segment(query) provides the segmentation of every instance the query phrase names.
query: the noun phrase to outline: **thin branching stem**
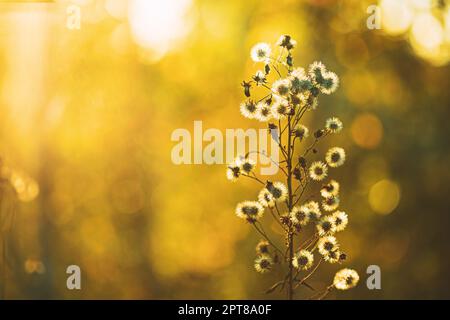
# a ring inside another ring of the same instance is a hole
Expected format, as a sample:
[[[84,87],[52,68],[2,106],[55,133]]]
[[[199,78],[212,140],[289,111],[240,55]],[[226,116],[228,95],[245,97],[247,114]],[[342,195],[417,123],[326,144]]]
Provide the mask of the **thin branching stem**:
[[[280,60],[282,55],[284,51],[284,48],[282,49],[277,59],[273,58],[274,57],[269,57],[269,60],[275,61],[274,62],[272,62],[272,66],[274,66],[274,63],[275,62],[282,65],[283,66],[285,67],[288,72],[290,71],[288,66],[281,60]],[[280,75],[282,74],[278,73],[280,77],[282,76]]]
[[[314,142],[306,149],[303,155],[303,157],[306,157],[309,152],[314,148],[319,141],[320,138],[315,138]],[[321,138],[323,138],[327,136],[328,134],[329,133],[325,133]]]
[[[291,212],[293,204],[292,175],[292,158],[291,151],[292,153],[291,139],[292,135],[291,126],[291,116],[288,116],[288,131],[287,154],[288,154],[287,159],[287,167],[288,175],[287,179],[288,195],[288,211]],[[290,223],[288,233],[288,248],[289,256],[288,260],[289,266],[289,276],[288,297],[289,301],[293,299],[293,267],[292,262],[294,254],[294,250],[293,227]]]
[[[241,174],[242,176],[247,177],[254,180],[263,185],[265,185],[265,183],[255,176],[253,176],[245,174]]]
[[[294,205],[295,206],[301,199],[305,191],[306,190],[309,183],[309,181],[307,181],[302,189],[302,190],[297,199],[295,200]]]
[[[261,84],[261,86],[269,90],[271,93],[272,95],[272,89],[268,86],[265,84]]]
[[[302,185],[300,184],[299,184],[294,191],[294,197],[298,196],[296,194],[298,190],[299,190]]]
[[[334,285],[330,285],[324,290],[310,297],[309,300],[315,299],[320,300],[324,299],[332,290],[334,287]]]
[[[272,208],[269,208],[269,210],[271,213],[271,214],[275,221],[277,221],[277,223],[281,226],[284,231],[285,229],[285,228],[283,224],[281,222],[278,216],[277,218]]]
[[[303,279],[299,280],[297,280],[298,282],[294,289],[301,285],[313,275],[316,271],[320,265],[323,259],[321,258],[314,268],[313,268],[311,272],[306,275]]]
[[[262,235],[272,246],[275,250],[277,250],[284,258],[284,253],[273,243],[267,235],[262,228],[262,227],[261,223],[259,228],[256,224],[257,223],[252,223],[252,224],[261,236]]]
[[[272,96],[272,93],[270,93],[266,95],[257,101],[255,102],[257,103],[262,102],[260,101],[264,100],[270,96]]]
[[[315,241],[318,236],[317,232],[316,234],[315,232],[312,236],[307,239],[299,246],[299,250],[306,248],[313,242]]]
[[[296,118],[294,124],[294,128],[297,125],[302,118],[306,111],[307,111],[307,107],[306,106],[304,107],[297,113]]]
[[[251,151],[246,154],[248,155],[255,153],[258,154],[265,156],[268,159],[280,169],[286,176],[287,174],[287,173],[281,165],[280,167],[280,163],[277,162],[271,158],[271,157],[264,153],[259,151]]]
[[[274,69],[278,74],[281,79],[282,76],[280,72],[274,63],[271,64]]]
[[[314,240],[310,242],[305,248],[305,249],[309,249],[311,252],[315,251],[316,248],[318,243],[319,238],[317,237],[313,239]],[[312,248],[312,249],[309,248],[313,247]]]
[[[278,120],[278,130],[281,130],[279,135],[278,140],[277,142],[279,147],[282,152],[284,159],[287,163],[288,160],[288,156],[286,151],[283,145],[282,146],[282,141],[283,131],[281,129],[281,120]]]

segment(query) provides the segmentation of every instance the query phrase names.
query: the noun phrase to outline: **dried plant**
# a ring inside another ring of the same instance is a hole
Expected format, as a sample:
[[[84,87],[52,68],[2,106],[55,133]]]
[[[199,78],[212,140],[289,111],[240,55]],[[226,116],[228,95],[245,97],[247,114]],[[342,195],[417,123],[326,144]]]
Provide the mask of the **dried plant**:
[[[323,159],[313,159],[319,156],[316,148],[321,140],[330,135],[339,133],[343,127],[342,122],[336,117],[329,118],[324,125],[310,135],[310,130],[301,121],[306,112],[314,111],[318,106],[318,98],[320,94],[329,95],[337,89],[339,82],[337,75],[329,70],[320,62],[313,62],[307,70],[294,67],[292,52],[297,43],[288,35],[282,35],[276,44],[279,52],[272,54],[271,46],[266,43],[256,44],[251,50],[251,58],[264,66],[263,70],[257,71],[250,80],[242,83],[246,100],[240,106],[241,113],[245,117],[268,123],[268,133],[277,143],[282,159],[274,159],[286,181],[276,181],[264,180],[255,173],[255,162],[252,151],[240,156],[226,168],[228,180],[235,181],[241,177],[250,178],[263,187],[256,200],[240,202],[236,208],[236,215],[249,223],[263,238],[256,246],[257,255],[254,265],[257,272],[266,273],[275,268],[282,268],[285,272],[285,277],[269,288],[267,294],[276,290],[286,290],[288,299],[293,299],[295,290],[301,286],[314,291],[313,299],[322,299],[333,289],[345,290],[355,286],[359,279],[357,272],[351,269],[343,269],[337,272],[332,283],[324,289],[316,290],[308,282],[323,261],[332,264],[340,264],[347,258],[338,243],[335,234],[344,230],[348,222],[348,215],[343,211],[338,210],[340,203],[339,192],[340,186],[338,182],[329,178],[332,170],[344,164],[346,157],[344,148],[334,147],[328,150]],[[261,218],[267,210],[283,231],[285,248],[280,247],[263,226]],[[254,100],[253,90],[265,91],[261,98]]]

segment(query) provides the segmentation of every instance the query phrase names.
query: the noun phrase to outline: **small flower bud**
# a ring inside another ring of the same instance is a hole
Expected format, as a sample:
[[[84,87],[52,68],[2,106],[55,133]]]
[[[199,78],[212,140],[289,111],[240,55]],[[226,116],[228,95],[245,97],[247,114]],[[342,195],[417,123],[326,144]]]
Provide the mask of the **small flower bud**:
[[[314,137],[318,139],[319,138],[323,136],[324,132],[324,130],[322,129],[320,129],[314,132]]]
[[[260,240],[256,247],[256,253],[259,254],[269,254],[270,252],[269,247],[269,243],[265,240]]]
[[[301,102],[300,98],[296,95],[290,95],[290,99],[293,105],[299,105]]]
[[[305,158],[301,156],[300,156],[298,160],[299,163],[302,168],[306,168],[307,164],[307,162]]]
[[[286,35],[282,35],[279,39],[277,43],[277,45],[278,45],[287,49],[287,50],[291,50],[292,49],[296,46],[297,42],[290,37],[292,36]]]
[[[318,96],[320,92],[319,88],[315,87],[312,87],[310,90],[311,93],[313,97],[317,97]]]
[[[293,172],[293,174],[295,179],[300,181],[301,179],[301,173],[299,168],[295,168]]]
[[[243,81],[242,84],[241,84],[244,89],[244,93],[246,97],[250,97],[251,94],[250,93],[251,83],[249,82]]]
[[[293,65],[293,58],[291,54],[289,54],[286,59],[286,62],[288,66],[292,67]]]
[[[280,218],[281,223],[284,225],[289,226],[290,224],[290,220],[291,222],[289,215],[282,215]]]

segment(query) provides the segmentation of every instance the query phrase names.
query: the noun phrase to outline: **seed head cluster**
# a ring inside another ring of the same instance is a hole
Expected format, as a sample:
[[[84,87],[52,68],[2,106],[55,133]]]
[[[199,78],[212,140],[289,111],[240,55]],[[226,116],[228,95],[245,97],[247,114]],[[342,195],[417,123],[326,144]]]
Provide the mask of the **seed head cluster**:
[[[293,299],[295,288],[308,285],[307,281],[315,272],[323,261],[332,264],[343,264],[348,256],[342,249],[336,237],[338,233],[344,231],[349,221],[348,215],[341,207],[341,186],[332,176],[336,168],[343,166],[346,161],[346,152],[342,147],[336,146],[320,152],[320,144],[324,138],[340,133],[343,129],[343,122],[335,115],[322,122],[322,126],[314,130],[305,122],[303,115],[318,109],[320,95],[329,95],[335,92],[339,86],[339,77],[321,62],[315,61],[306,67],[294,66],[293,49],[299,45],[290,35],[281,35],[274,48],[266,42],[258,43],[251,48],[250,57],[258,67],[248,80],[242,82],[245,99],[240,105],[240,113],[246,118],[267,123],[269,136],[277,142],[282,159],[271,159],[279,168],[283,178],[267,179],[258,176],[255,170],[257,163],[249,157],[250,152],[237,158],[227,165],[226,175],[229,180],[234,182],[244,178],[252,180],[260,186],[252,200],[247,199],[237,204],[235,211],[236,215],[253,227],[261,238],[256,247],[255,270],[259,273],[268,273],[276,269],[284,270],[286,276],[267,291],[272,293],[277,286],[286,290],[288,299]],[[349,289],[357,285],[359,277],[356,271],[346,268],[337,272],[331,285],[324,290],[326,294],[333,288],[341,290]],[[274,231],[274,224],[278,230],[272,235],[265,230]],[[269,224],[270,228],[266,228],[264,224]],[[255,93],[266,91],[261,95]]]

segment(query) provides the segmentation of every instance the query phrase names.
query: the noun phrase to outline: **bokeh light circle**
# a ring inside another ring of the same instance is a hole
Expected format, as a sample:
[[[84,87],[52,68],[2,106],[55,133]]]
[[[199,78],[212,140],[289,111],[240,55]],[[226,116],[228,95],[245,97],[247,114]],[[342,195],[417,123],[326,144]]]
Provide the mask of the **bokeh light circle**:
[[[380,6],[382,14],[382,29],[387,31],[390,34],[396,35],[401,34],[407,30],[410,26],[413,19],[413,11],[408,2],[408,0],[383,0],[380,2]]]
[[[383,127],[378,117],[370,113],[363,113],[365,114],[358,115],[353,121],[351,125],[351,133],[354,143],[363,148],[369,149],[373,149],[377,147],[380,143],[382,139],[383,135]]]
[[[372,210],[377,213],[384,215],[390,214],[398,206],[400,199],[400,189],[397,183],[387,179],[383,179],[374,184],[371,188],[369,192],[368,198],[369,204]]]
[[[442,44],[444,40],[444,31],[442,26],[438,19],[430,13],[422,13],[415,18],[411,30],[411,36],[413,40],[412,44],[415,42],[422,47],[430,50],[438,48]]]

